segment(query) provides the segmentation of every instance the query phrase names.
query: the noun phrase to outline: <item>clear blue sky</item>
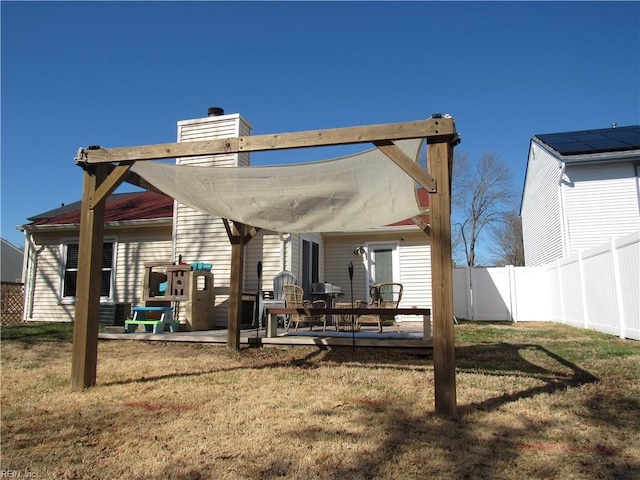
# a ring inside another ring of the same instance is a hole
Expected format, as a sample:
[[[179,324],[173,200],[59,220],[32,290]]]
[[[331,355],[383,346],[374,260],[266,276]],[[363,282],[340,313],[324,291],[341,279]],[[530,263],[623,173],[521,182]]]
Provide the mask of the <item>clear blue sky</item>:
[[[1,44],[2,142],[1,185],[2,237],[21,247],[24,236],[14,228],[34,215],[80,199],[83,175],[73,162],[76,149],[90,145],[117,147],[176,141],[176,121],[206,116],[207,106],[221,106],[228,113],[240,113],[253,125],[255,134],[419,120],[436,112],[452,114],[463,139],[459,149],[474,159],[489,151],[495,152],[514,169],[516,189],[522,188],[530,138],[536,134],[640,123],[640,6],[638,2],[501,3],[371,2],[341,3],[102,2],[1,2]],[[254,158],[254,164],[309,159],[315,154],[299,151]]]

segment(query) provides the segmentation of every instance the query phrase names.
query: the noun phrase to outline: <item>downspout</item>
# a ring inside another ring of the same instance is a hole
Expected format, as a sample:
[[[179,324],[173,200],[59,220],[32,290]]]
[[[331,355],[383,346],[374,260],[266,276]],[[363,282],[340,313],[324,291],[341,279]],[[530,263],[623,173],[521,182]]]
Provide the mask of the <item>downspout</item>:
[[[563,178],[565,174],[566,163],[562,161],[560,163],[560,174],[558,180],[559,194],[558,192],[559,200],[559,204],[561,227],[563,257],[569,256],[569,247],[568,230],[565,213],[565,202],[563,184]]]
[[[25,257],[25,265],[23,268],[23,273],[26,278],[26,272],[28,272],[29,279],[28,286],[28,291],[25,295],[25,316],[24,320],[26,320],[33,317],[34,297],[35,285],[39,254],[45,248],[44,244],[37,248],[33,239],[33,234],[28,234],[25,230],[25,241],[28,246],[28,253]]]
[[[286,266],[286,245],[287,241],[290,236],[291,235],[287,234],[287,238],[285,238],[285,234],[281,233],[283,232],[278,232],[278,234],[280,241],[280,261],[279,268],[280,266],[280,271],[284,271]]]
[[[177,240],[178,218],[178,203],[175,199],[173,203],[172,228],[172,238],[171,257],[172,261],[177,263]]]

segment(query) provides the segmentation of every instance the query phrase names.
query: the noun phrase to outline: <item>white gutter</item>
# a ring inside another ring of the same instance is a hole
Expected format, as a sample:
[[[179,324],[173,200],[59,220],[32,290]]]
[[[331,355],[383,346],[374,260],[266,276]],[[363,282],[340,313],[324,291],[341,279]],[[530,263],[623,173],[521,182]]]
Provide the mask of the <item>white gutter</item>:
[[[323,232],[322,236],[330,237],[337,236],[358,236],[374,234],[395,233],[409,233],[422,232],[421,228],[414,224],[412,225],[390,226],[370,228],[351,232]]]
[[[133,228],[141,226],[153,227],[154,226],[167,226],[172,225],[173,220],[168,217],[163,218],[132,220],[105,222],[105,228],[120,229],[129,228]],[[24,231],[33,232],[68,231],[80,230],[80,223],[73,223],[71,224],[38,225],[25,225],[21,227]]]

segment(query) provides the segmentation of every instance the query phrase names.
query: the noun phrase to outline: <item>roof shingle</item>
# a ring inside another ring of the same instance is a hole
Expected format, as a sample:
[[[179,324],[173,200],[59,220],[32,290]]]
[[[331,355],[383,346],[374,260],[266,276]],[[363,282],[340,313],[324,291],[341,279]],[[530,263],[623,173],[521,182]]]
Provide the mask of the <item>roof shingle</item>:
[[[144,191],[135,193],[115,194],[107,199],[105,215],[105,222],[110,222],[132,220],[141,220],[163,218],[171,218],[173,214],[173,206],[174,202],[172,198],[155,192]],[[80,223],[81,209],[81,201],[61,207],[30,218],[32,226],[76,224]]]

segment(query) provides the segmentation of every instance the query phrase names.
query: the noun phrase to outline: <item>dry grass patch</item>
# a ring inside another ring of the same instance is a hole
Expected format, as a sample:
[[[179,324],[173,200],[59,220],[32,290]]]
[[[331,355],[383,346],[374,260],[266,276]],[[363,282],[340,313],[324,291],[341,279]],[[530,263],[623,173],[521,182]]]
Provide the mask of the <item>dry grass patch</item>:
[[[40,478],[259,479],[282,478],[300,479],[549,478],[586,479],[609,478],[640,478],[640,344],[555,324],[466,324],[456,327],[459,419],[445,419],[434,416],[433,364],[429,358],[362,349],[321,351],[312,348],[227,350],[222,346],[114,341],[99,342],[98,386],[79,392],[69,389],[71,346],[68,326],[21,326],[2,329],[2,469],[33,473]]]

